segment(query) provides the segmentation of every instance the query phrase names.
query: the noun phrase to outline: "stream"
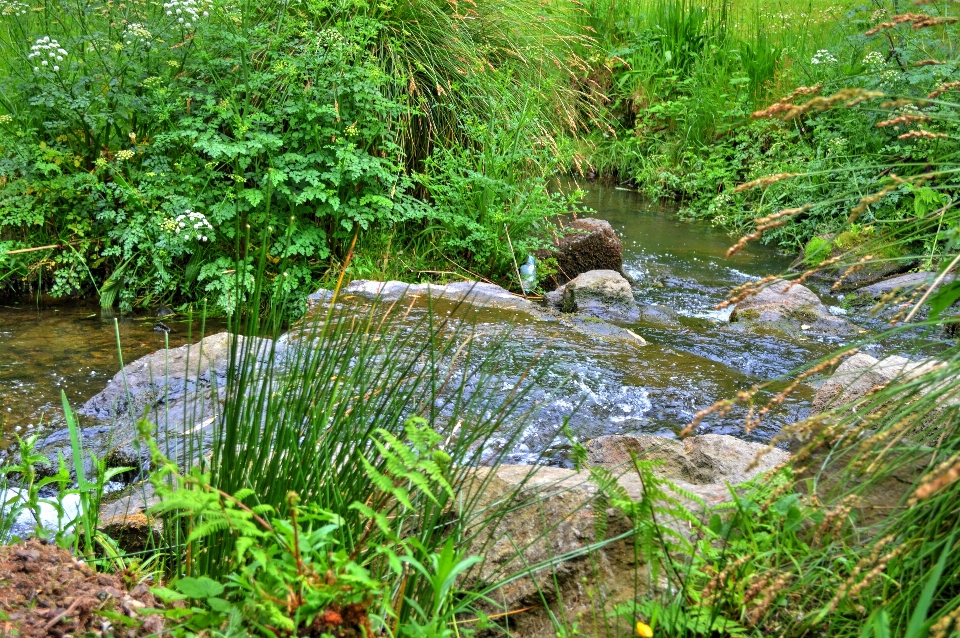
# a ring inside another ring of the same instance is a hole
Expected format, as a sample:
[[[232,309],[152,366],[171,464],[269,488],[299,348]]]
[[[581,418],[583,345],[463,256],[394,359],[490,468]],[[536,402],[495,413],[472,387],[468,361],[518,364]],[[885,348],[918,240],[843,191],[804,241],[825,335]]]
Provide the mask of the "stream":
[[[584,203],[613,225],[624,246],[624,271],[631,280],[639,304],[658,304],[676,310],[677,318],[667,326],[641,323],[629,327],[649,343],[641,347],[629,347],[572,330],[560,330],[547,322],[512,316],[506,309],[486,310],[477,315],[479,333],[485,323],[493,327],[513,323],[503,392],[509,391],[512,376],[540,364],[536,354],[547,348],[551,367],[544,387],[534,394],[542,407],[511,456],[514,462],[529,462],[542,452],[562,463],[564,445],[556,443],[560,424],[577,407],[569,428],[582,441],[605,434],[645,433],[673,436],[701,409],[763,381],[774,379],[833,350],[838,343],[801,336],[789,341],[774,336],[728,329],[729,311],[714,310],[732,287],[787,268],[791,259],[763,246],[753,245],[728,260],[725,255],[733,239],[706,224],[679,220],[672,211],[652,204],[636,192],[613,187],[592,186]],[[95,304],[42,307],[23,303],[0,308],[0,449],[9,447],[17,436],[62,429],[61,390],[76,407],[101,390],[120,367],[117,352],[117,326],[125,364],[163,347],[165,335],[154,331],[155,316],[107,317]],[[814,389],[803,386],[748,437],[767,442],[782,426],[805,416]],[[173,347],[197,340],[190,335],[201,335],[201,324],[174,317],[162,319],[171,329],[169,345]],[[724,417],[705,419],[700,431],[742,436],[743,412],[734,411]],[[210,335],[223,328],[215,322],[208,322],[205,332]],[[838,300],[824,296],[827,305],[835,305]]]

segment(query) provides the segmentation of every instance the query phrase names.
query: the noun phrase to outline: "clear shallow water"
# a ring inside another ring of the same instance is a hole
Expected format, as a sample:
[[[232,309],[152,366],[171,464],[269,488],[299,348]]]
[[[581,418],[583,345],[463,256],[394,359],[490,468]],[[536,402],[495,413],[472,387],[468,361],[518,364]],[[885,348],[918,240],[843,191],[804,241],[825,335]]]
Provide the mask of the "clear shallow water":
[[[65,426],[61,405],[61,391],[65,391],[72,406],[77,407],[102,389],[119,368],[116,331],[118,325],[125,364],[164,347],[164,334],[153,331],[156,317],[124,317],[104,315],[96,303],[40,307],[23,303],[0,306],[0,450],[9,447],[15,440],[14,435],[25,436],[34,432],[47,431]],[[189,322],[172,317],[162,319],[173,330],[168,337],[171,348],[188,342]],[[200,334],[200,324],[198,320],[192,327],[194,334]],[[220,327],[208,320],[208,330]]]
[[[542,387],[531,395],[541,409],[525,432],[514,460],[526,461],[546,449],[564,453],[555,436],[566,418],[578,407],[569,425],[581,440],[612,433],[674,434],[686,425],[697,411],[758,383],[773,379],[830,351],[836,345],[811,339],[788,342],[773,337],[730,330],[726,313],[713,310],[732,287],[767,274],[785,270],[791,259],[761,246],[752,246],[730,259],[724,256],[733,239],[704,224],[678,220],[672,212],[651,204],[636,193],[610,187],[592,187],[585,203],[613,225],[624,243],[624,269],[634,282],[635,296],[640,303],[665,305],[679,312],[679,324],[670,328],[641,324],[630,327],[650,343],[642,348],[596,338],[575,330],[559,329],[556,321],[540,321],[502,310],[478,313],[478,344],[493,344],[504,325],[511,324],[510,346],[500,362],[504,394],[531,367],[544,371]],[[0,308],[0,445],[8,446],[15,434],[63,427],[59,409],[61,388],[76,406],[103,389],[107,381],[119,368],[113,317],[104,317],[96,305],[39,308],[25,306]],[[165,335],[153,331],[154,317],[120,318],[121,345],[126,363],[163,347]],[[813,391],[802,387],[750,437],[768,441],[783,425],[803,416]],[[702,431],[742,435],[743,410],[704,421]],[[171,348],[187,342],[188,324],[175,318],[163,321],[175,330],[170,336]],[[221,326],[207,325],[207,335],[220,330]],[[193,334],[200,335],[199,324],[193,325]]]

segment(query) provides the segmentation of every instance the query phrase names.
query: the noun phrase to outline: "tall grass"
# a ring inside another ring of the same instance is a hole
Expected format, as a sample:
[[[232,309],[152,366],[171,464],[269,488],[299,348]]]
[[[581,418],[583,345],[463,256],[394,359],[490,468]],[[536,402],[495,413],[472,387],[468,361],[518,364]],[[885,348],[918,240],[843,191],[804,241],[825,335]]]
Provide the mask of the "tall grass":
[[[842,385],[862,384],[862,390],[785,429],[774,441],[792,445],[794,456],[784,471],[738,493],[732,506],[719,509],[698,532],[690,552],[669,554],[678,574],[678,588],[638,611],[647,617],[656,614],[681,635],[706,635],[701,619],[733,621],[727,635],[949,637],[960,633],[960,403],[957,396],[960,362],[955,330],[960,286],[954,282],[960,257],[952,229],[958,228],[957,133],[960,110],[945,72],[956,64],[951,11],[945,5],[928,8],[928,17],[913,15],[890,19],[874,33],[886,31],[905,59],[923,56],[928,62],[907,69],[935,69],[908,73],[932,83],[920,96],[907,84],[889,87],[887,96],[855,87],[822,96],[786,100],[762,113],[809,125],[815,113],[827,111],[831,122],[863,122],[855,107],[862,102],[871,121],[885,129],[893,119],[904,124],[898,140],[918,146],[898,147],[898,155],[848,159],[836,174],[871,171],[868,191],[847,190],[845,180],[836,181],[828,197],[757,220],[753,231],[730,251],[823,207],[834,212],[830,229],[807,254],[799,272],[783,275],[801,283],[818,276],[833,281],[837,291],[855,274],[880,271],[892,263],[929,273],[919,282],[881,296],[870,309],[874,332],[803,370],[796,382],[829,375],[861,346],[880,344],[907,355],[914,361],[887,379],[849,373]],[[748,429],[779,404],[777,400],[760,405],[753,390],[709,408],[708,413],[742,402],[752,406]],[[746,184],[745,189],[791,185],[791,175],[778,174]],[[733,300],[744,298],[769,280],[746,285],[734,293]],[[828,179],[809,171],[796,179]]]

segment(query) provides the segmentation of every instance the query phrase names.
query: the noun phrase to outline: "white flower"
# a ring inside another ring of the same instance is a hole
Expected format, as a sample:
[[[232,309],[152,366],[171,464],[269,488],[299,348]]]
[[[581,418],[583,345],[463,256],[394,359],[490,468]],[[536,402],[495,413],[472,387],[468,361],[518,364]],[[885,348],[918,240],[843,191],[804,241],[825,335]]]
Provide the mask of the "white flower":
[[[178,23],[184,25],[185,28],[192,28],[200,18],[209,16],[207,9],[211,0],[169,0],[162,5],[168,16],[178,16]]]
[[[34,66],[34,71],[40,73],[43,67],[51,66],[49,60],[44,58],[48,58],[53,60],[57,63],[63,62],[68,53],[66,49],[62,48],[57,40],[53,39],[48,36],[37,39],[31,47],[31,52],[27,55],[28,59],[41,58],[40,62],[40,66]],[[53,71],[59,71],[59,63],[53,66]]]
[[[881,67],[885,65],[885,57],[880,52],[872,51],[863,58],[862,63],[865,67],[876,68]]]
[[[26,16],[30,9],[30,6],[18,0],[0,0],[0,16]]]
[[[822,49],[817,51],[811,60],[811,64],[817,65],[821,64],[834,63],[838,62],[837,58],[828,50]]]

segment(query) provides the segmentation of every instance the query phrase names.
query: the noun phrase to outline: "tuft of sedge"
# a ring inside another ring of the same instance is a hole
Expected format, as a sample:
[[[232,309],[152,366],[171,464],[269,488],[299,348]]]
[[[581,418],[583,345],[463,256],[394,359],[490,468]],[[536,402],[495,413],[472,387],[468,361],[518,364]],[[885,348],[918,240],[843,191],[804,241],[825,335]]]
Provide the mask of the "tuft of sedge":
[[[882,550],[894,540],[894,535],[887,535],[875,543],[870,554],[860,559],[848,578],[839,587],[827,607],[829,613],[834,612],[841,601],[854,596],[854,587],[857,594],[861,591],[884,570],[889,561],[901,552],[904,546],[898,547],[881,557]],[[858,584],[857,579],[864,570],[873,567]]]
[[[773,184],[783,180],[792,178],[800,175],[800,173],[791,173],[785,172],[766,176],[741,184],[734,189],[734,193],[738,193],[758,187],[765,188]]]
[[[940,491],[960,480],[960,454],[955,454],[949,459],[938,466],[935,470],[930,473],[914,492],[909,502],[912,505],[930,498]]]
[[[881,23],[864,33],[868,36],[875,35],[884,30],[890,29],[902,24],[911,24],[913,29],[919,29],[944,24],[956,23],[960,18],[956,17],[943,17],[933,16],[923,13],[904,13],[892,17],[889,21]]]
[[[930,630],[930,638],[947,638],[951,635],[951,630],[960,629],[960,605],[952,611],[944,616],[933,625]]]
[[[638,620],[635,627],[637,636],[641,638],[652,638],[654,634],[652,628],[648,625]]]
[[[949,91],[954,90],[960,89],[960,81],[951,81],[940,86],[926,97],[929,99],[937,99],[941,95]]]
[[[766,615],[772,605],[780,596],[784,591],[792,579],[791,575],[787,574],[782,574],[765,586],[759,595],[759,602],[755,607],[748,612],[746,620],[748,625],[756,627]]]
[[[930,117],[925,115],[907,114],[903,114],[880,122],[875,125],[876,127],[881,128],[891,126],[897,127],[917,122],[925,122],[930,121]]]
[[[921,128],[903,134],[898,136],[898,139],[903,140],[919,138],[928,139],[937,139],[946,138],[949,136],[944,133],[934,133]]]
[[[800,105],[796,105],[781,101],[765,109],[757,111],[752,114],[753,118],[775,117],[787,121],[795,119],[811,112],[822,112],[842,104],[847,107],[852,107],[866,101],[876,99],[884,96],[883,92],[860,89],[843,89],[827,97],[817,96]]]

